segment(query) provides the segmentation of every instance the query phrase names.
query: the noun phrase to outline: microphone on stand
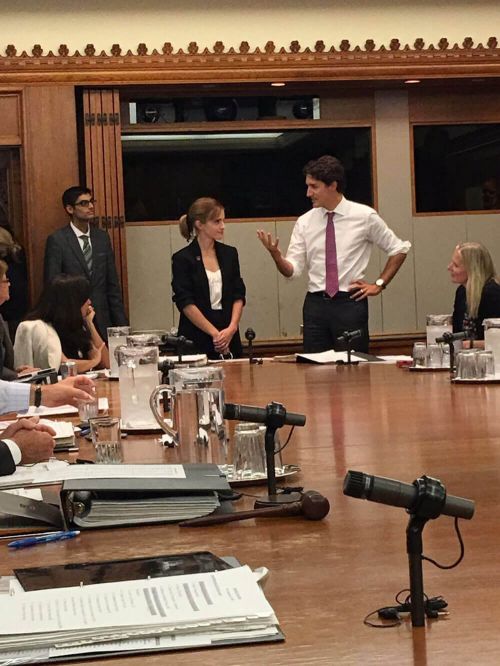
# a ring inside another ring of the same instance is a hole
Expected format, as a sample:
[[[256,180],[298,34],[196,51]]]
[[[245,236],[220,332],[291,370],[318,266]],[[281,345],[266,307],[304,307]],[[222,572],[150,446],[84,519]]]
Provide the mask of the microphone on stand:
[[[271,403],[265,408],[229,403],[225,403],[224,408],[224,418],[230,420],[235,420],[268,424],[270,418],[272,419],[274,406],[283,407],[277,403]],[[277,426],[281,428],[281,425],[304,426],[306,421],[306,416],[301,414],[283,411],[282,422]]]
[[[351,358],[351,349],[350,342],[353,340],[361,337],[364,332],[360,329],[350,330],[344,331],[341,336],[337,337],[337,342],[346,344],[347,350],[347,362],[340,360],[335,363],[341,365],[345,364],[350,365],[358,365],[360,360],[352,361]]]
[[[452,332],[447,331],[442,334],[442,336],[436,339],[436,343],[445,343],[449,345],[450,359],[450,373],[452,378],[454,377],[455,367],[455,350],[454,341],[467,339],[467,333],[463,332],[452,333]],[[473,346],[472,339],[471,341],[471,347]]]
[[[362,331],[361,329],[357,329],[355,330],[347,331],[347,330],[342,333],[342,335],[337,338],[337,342],[341,342],[348,343],[352,340],[358,338],[362,336]]]
[[[164,334],[161,339],[163,344],[165,345],[174,347],[180,364],[182,361],[182,356],[187,349],[195,349],[195,343],[184,336],[177,336],[168,334]]]
[[[258,500],[258,506],[269,505],[274,506],[281,503],[289,503],[300,500],[300,496],[296,493],[278,495],[276,484],[275,455],[275,436],[276,430],[284,425],[301,426],[305,425],[306,419],[305,415],[287,412],[282,404],[275,402],[271,402],[264,408],[228,403],[224,404],[224,419],[264,423],[266,427],[265,443],[268,495],[267,499]]]
[[[463,332],[452,333],[446,330],[441,337],[436,338],[436,343],[448,343],[452,342],[456,340],[462,340],[467,339],[467,333]]]
[[[413,514],[424,508],[429,518],[436,518],[441,514],[464,519],[470,519],[474,516],[475,503],[471,500],[447,494],[446,491],[441,492],[435,491],[440,482],[425,476],[410,484],[388,478],[370,475],[351,470],[345,475],[343,493],[348,496],[372,501],[392,506],[406,508],[409,514]],[[429,511],[430,503],[425,501],[425,496],[427,492],[432,496],[433,511]]]
[[[195,347],[195,343],[191,340],[188,339],[184,336],[177,336],[169,334],[163,334],[162,337],[162,343],[171,346],[177,349],[180,345],[186,349],[190,349]]]
[[[255,330],[250,327],[246,329],[244,336],[248,342],[249,364],[262,364],[262,359],[255,359],[253,356],[253,341],[256,336]]]

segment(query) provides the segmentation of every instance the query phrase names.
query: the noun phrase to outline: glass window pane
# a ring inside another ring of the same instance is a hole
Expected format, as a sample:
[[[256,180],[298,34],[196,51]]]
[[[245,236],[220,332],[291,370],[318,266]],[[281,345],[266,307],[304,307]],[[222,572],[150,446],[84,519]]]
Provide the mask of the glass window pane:
[[[500,124],[462,124],[460,125],[436,125],[414,126],[414,144],[416,213],[489,210],[500,210]]]
[[[369,205],[373,204],[370,127],[357,128],[324,128],[225,132],[128,135],[122,136],[126,217],[127,221],[162,220],[177,220],[195,199],[201,196],[213,196],[225,204],[227,218],[296,217],[309,209],[302,169],[309,160],[325,154],[336,155],[345,165],[347,177],[347,197]]]

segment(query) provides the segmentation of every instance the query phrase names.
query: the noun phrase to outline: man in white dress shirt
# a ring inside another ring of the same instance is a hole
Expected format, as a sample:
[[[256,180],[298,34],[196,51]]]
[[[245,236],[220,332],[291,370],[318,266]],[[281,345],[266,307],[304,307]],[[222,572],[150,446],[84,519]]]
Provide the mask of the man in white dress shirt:
[[[310,162],[304,168],[307,195],[311,200],[313,208],[297,219],[285,258],[279,247],[279,239],[261,230],[257,232],[259,238],[271,255],[279,271],[287,278],[299,277],[307,266],[309,280],[308,289],[303,308],[304,338],[304,351],[309,353],[346,348],[337,340],[346,331],[361,330],[361,336],[351,342],[351,348],[367,353],[369,343],[367,298],[378,295],[389,283],[402,265],[411,246],[410,242],[400,240],[381,218],[376,211],[368,206],[350,201],[344,197],[345,177],[343,165],[334,157],[326,155]],[[388,255],[387,262],[375,283],[368,283],[363,279],[374,243]]]
[[[67,378],[55,384],[45,385],[35,385],[27,383],[0,381],[0,415],[11,412],[26,412],[30,405],[51,407],[68,404],[75,406],[80,401],[88,401],[93,399],[94,383],[90,378],[83,376]],[[52,428],[39,423],[39,416],[29,418],[21,418],[3,431],[0,442],[0,475],[12,474],[19,463],[28,464],[46,460],[51,456],[54,446],[53,436],[55,433]]]

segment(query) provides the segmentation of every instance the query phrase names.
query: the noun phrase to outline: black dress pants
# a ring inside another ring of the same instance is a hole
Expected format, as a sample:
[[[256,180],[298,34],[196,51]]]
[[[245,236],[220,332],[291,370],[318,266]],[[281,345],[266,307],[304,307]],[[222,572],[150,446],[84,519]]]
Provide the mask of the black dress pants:
[[[368,304],[366,298],[360,301],[351,300],[348,292],[338,292],[332,299],[323,292],[308,292],[305,299],[303,309],[303,332],[304,352],[309,353],[321,352],[333,349],[340,351],[346,350],[346,343],[336,341],[344,332],[360,329],[362,333],[361,337],[353,339],[349,345],[352,350],[368,353],[369,340],[368,321]]]

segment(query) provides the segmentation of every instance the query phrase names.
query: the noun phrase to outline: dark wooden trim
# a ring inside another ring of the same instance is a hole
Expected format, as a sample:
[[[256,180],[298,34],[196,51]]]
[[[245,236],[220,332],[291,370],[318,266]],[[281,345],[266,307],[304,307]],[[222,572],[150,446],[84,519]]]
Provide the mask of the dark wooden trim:
[[[496,37],[490,37],[486,45],[474,43],[470,36],[452,46],[444,36],[437,44],[426,45],[422,38],[416,39],[412,45],[402,45],[397,38],[391,39],[388,46],[375,44],[374,40],[368,38],[362,47],[352,45],[345,39],[337,46],[327,47],[323,41],[317,41],[313,49],[301,47],[299,41],[292,41],[288,48],[278,47],[271,41],[251,52],[248,42],[242,42],[238,48],[228,48],[220,41],[215,42],[212,49],[202,48],[195,42],[190,43],[187,50],[174,50],[172,43],[166,42],[160,50],[151,49],[144,43],[138,45],[135,54],[131,50],[125,51],[117,44],[113,45],[109,54],[104,51],[98,53],[93,44],[88,44],[82,54],[78,51],[70,55],[67,45],[61,45],[56,53],[50,51],[45,55],[41,45],[36,44],[30,52],[19,53],[14,45],[8,45],[4,55],[0,55],[0,83],[27,82],[63,82],[75,84],[124,84],[143,83],[147,72],[147,83],[202,83],[216,80],[218,84],[244,82],[306,82],[417,78],[474,77],[500,77],[500,51]]]
[[[377,355],[411,355],[412,351],[413,343],[417,341],[425,341],[425,332],[416,332],[414,333],[392,334],[380,334],[371,336],[370,341],[370,353]],[[281,355],[299,353],[303,351],[302,344],[302,338],[275,338],[273,339],[255,340],[253,344],[254,350],[254,356],[271,357],[277,355]],[[244,356],[248,356],[245,340],[244,343]]]

